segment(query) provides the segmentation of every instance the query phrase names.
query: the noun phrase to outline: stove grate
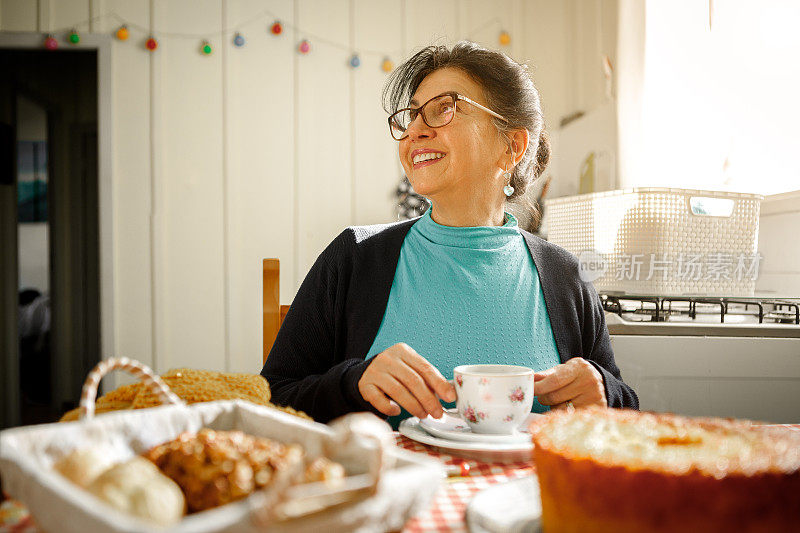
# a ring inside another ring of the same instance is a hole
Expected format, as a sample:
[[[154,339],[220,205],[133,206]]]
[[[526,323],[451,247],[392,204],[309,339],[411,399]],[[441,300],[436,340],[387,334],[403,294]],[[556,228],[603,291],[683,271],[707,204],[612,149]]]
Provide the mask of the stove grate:
[[[713,315],[717,315],[719,323],[726,323],[726,317],[756,321],[760,324],[765,322],[800,325],[800,303],[792,301],[773,299],[746,299],[731,297],[681,297],[671,296],[667,297],[611,294],[600,294],[604,310],[620,315],[631,315],[657,322],[669,321],[679,317],[687,317],[691,320],[697,320],[699,315],[707,320]]]

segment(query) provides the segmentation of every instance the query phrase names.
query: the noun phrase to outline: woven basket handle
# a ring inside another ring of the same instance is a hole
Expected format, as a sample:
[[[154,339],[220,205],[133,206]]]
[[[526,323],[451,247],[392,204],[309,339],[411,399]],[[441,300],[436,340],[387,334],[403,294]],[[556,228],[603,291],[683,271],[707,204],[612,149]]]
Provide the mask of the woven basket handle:
[[[80,403],[80,419],[90,419],[94,417],[95,411],[95,402],[100,381],[105,375],[114,370],[125,370],[141,380],[144,385],[157,395],[163,404],[185,404],[182,400],[170,390],[166,383],[147,366],[137,361],[124,357],[122,358],[111,358],[100,362],[88,375],[83,385]]]

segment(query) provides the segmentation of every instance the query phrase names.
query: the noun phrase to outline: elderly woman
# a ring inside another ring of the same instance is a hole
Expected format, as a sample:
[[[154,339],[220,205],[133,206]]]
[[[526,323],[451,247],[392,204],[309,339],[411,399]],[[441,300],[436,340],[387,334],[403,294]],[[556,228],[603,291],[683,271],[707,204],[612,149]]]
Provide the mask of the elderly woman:
[[[418,417],[442,417],[441,400],[454,401],[456,392],[447,381],[456,365],[487,363],[522,365],[534,368],[538,409],[593,405],[638,408],[637,394],[621,380],[612,351],[600,301],[594,288],[580,279],[575,256],[519,228],[516,219],[505,210],[508,202],[524,195],[527,185],[540,176],[551,155],[538,94],[525,67],[503,54],[462,41],[450,49],[441,46],[422,49],[393,73],[383,94],[392,136],[398,143],[400,161],[416,192],[428,198],[433,206],[419,219],[390,224],[346,229],[321,253],[298,291],[261,373],[271,385],[274,402],[294,407],[323,422],[349,412],[367,410],[389,416],[401,414],[401,408]]]

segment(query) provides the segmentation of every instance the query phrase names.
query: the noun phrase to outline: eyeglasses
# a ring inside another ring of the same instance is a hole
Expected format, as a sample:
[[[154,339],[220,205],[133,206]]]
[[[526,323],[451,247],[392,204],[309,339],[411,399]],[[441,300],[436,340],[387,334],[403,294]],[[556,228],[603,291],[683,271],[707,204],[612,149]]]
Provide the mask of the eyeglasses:
[[[469,98],[454,92],[449,92],[434,97],[417,108],[407,108],[401,109],[389,116],[388,120],[391,134],[394,139],[400,141],[408,136],[407,129],[420,113],[425,124],[433,129],[445,126],[451,122],[455,114],[457,101],[464,101],[482,110],[503,121],[508,122],[506,118]]]

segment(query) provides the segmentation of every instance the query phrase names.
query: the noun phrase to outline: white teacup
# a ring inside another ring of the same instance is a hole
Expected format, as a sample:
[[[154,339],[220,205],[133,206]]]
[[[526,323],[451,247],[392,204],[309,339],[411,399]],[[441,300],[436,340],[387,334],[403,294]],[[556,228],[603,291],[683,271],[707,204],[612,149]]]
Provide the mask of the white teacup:
[[[457,396],[456,405],[459,415],[470,427],[473,432],[487,434],[512,434],[525,420],[532,408],[534,387],[533,369],[527,367],[507,365],[483,364],[458,366],[454,370],[454,384]]]

